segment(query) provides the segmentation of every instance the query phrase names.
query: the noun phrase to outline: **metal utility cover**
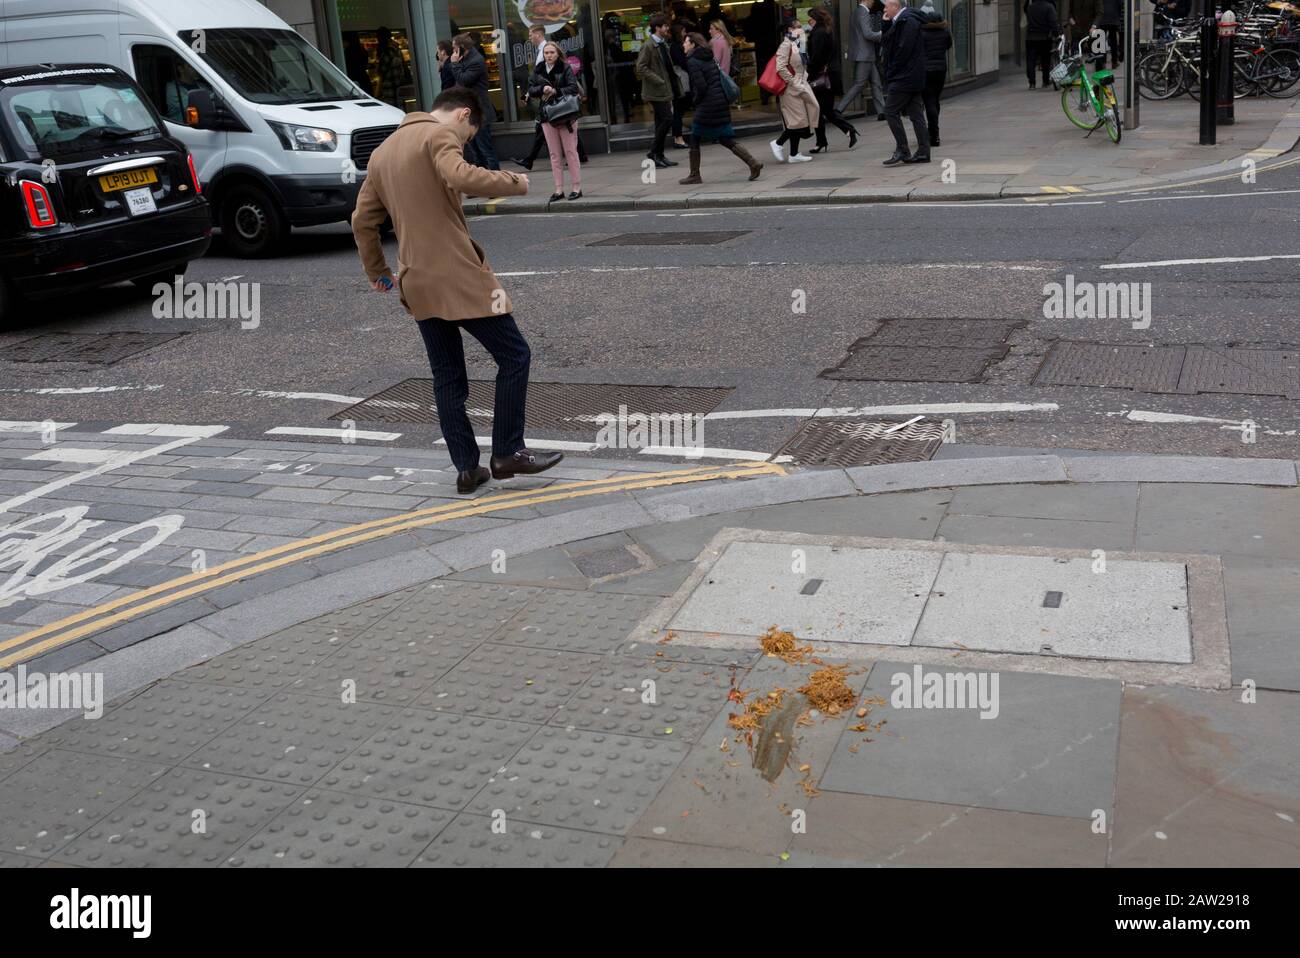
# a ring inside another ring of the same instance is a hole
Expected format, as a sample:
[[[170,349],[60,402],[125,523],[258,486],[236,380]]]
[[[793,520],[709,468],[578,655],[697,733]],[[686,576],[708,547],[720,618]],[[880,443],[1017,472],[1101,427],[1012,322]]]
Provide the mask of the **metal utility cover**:
[[[1282,396],[1300,400],[1300,352],[1292,350],[1260,349],[1229,347],[1188,346],[1179,382],[1179,393],[1216,393]]]
[[[808,178],[796,179],[785,184],[780,188],[800,188],[804,189],[835,188],[843,187],[855,182],[857,178]]]
[[[788,455],[797,465],[843,467],[929,460],[941,445],[943,428],[941,423],[924,421],[906,424],[897,422],[824,419],[813,419],[806,422],[777,452],[778,456]]]
[[[1144,392],[1176,392],[1185,353],[1184,346],[1161,346],[1155,347],[1069,342],[1061,342],[1052,346],[1033,381],[1035,385],[1060,385],[1133,389]]]
[[[63,362],[111,365],[133,355],[178,338],[182,333],[145,333],[130,331],[96,334],[51,333],[28,339],[0,348],[0,360],[26,363]]]
[[[872,346],[940,347],[987,349],[1001,346],[1015,329],[1025,326],[1025,321],[996,319],[885,319],[879,329],[865,340]]]
[[[771,625],[793,632],[801,640],[908,645],[940,563],[942,553],[896,550],[839,549],[827,546],[793,546],[737,541],[731,544],[671,621],[670,628],[683,631],[762,635]],[[803,594],[804,585],[813,577],[824,581],[813,595]],[[799,551],[805,556],[801,571],[795,571]]]
[[[730,387],[691,387],[529,382],[525,417],[532,426],[561,426],[595,433],[601,426],[594,418],[602,414],[617,416],[621,405],[630,413],[669,415],[702,415],[712,411],[733,391]],[[391,423],[437,423],[432,379],[409,379],[332,415],[330,419]],[[474,380],[469,383],[468,412],[471,420],[490,421],[494,402],[494,381]]]
[[[912,644],[916,645],[1026,654],[1189,664],[1192,660],[1186,566],[1177,563],[1119,560],[1107,561],[1104,572],[1094,572],[1091,558],[948,553],[943,562]],[[1044,607],[1044,595],[1057,590],[1063,595],[1058,608]]]
[[[878,347],[863,339],[853,344],[848,354],[840,364],[819,374],[820,378],[841,380],[878,381],[979,383],[988,365],[1006,355],[1008,346],[985,349],[910,347]]]
[[[683,231],[661,232],[625,233],[585,244],[589,247],[631,246],[683,246],[716,245],[749,234],[749,230],[737,231]]]

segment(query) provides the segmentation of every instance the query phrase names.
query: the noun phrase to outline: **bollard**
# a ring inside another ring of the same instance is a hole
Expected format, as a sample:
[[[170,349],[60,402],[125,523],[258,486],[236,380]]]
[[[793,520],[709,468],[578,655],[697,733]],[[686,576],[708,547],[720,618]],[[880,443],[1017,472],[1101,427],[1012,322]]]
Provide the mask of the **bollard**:
[[[1201,67],[1200,126],[1200,145],[1216,145],[1216,98],[1215,94],[1217,71],[1217,23],[1212,5],[1207,4],[1207,9],[1201,23]]]
[[[1231,125],[1235,123],[1235,114],[1233,88],[1233,78],[1235,43],[1237,25],[1234,11],[1230,8],[1223,12],[1218,24],[1218,52],[1216,125]]]

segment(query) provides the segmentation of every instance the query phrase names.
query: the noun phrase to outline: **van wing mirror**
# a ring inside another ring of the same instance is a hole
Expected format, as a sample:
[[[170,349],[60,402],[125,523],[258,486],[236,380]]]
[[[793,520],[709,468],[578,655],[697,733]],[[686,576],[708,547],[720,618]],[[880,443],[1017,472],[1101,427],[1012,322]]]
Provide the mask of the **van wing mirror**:
[[[247,128],[235,113],[228,108],[220,96],[209,90],[196,89],[188,91],[187,102],[184,112],[185,125],[195,129],[247,131]]]

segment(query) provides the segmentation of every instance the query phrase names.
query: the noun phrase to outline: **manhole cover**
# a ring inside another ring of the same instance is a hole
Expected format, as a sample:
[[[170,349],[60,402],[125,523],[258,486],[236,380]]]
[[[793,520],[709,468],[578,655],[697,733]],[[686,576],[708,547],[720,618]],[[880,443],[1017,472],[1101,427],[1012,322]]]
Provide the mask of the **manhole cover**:
[[[873,346],[944,347],[981,349],[1002,346],[1014,330],[1026,325],[1025,321],[997,319],[885,319],[878,330],[866,339]]]
[[[1056,385],[1124,388],[1147,392],[1176,392],[1186,347],[1178,346],[1154,347],[1064,342],[1052,346],[1033,381],[1035,385]]]
[[[855,420],[814,419],[804,424],[778,452],[777,456],[788,455],[798,465],[843,467],[929,460],[942,442],[942,424],[922,421],[911,423]]]
[[[682,246],[715,245],[749,234],[749,230],[735,231],[656,232],[632,233],[621,234],[586,244],[589,247],[626,246]]]
[[[977,383],[981,382],[987,365],[1004,357],[1009,349],[1005,346],[987,349],[908,347],[881,347],[859,340],[850,347],[849,353],[839,365],[819,373],[820,378],[862,381],[947,382]]]
[[[99,334],[76,334],[52,333],[28,339],[0,348],[0,360],[24,363],[61,362],[111,365],[124,359],[177,338],[183,334],[175,333],[145,333],[124,331]]]
[[[712,411],[732,392],[731,387],[693,387],[529,382],[525,418],[530,426],[561,426],[593,432],[600,428],[595,416],[603,415],[618,416],[623,406],[628,414],[702,415]],[[437,423],[432,379],[409,379],[330,416],[334,420],[394,423]],[[469,383],[468,411],[471,419],[490,420],[494,403],[494,381],[474,380]]]
[[[1279,396],[1300,399],[1300,351],[1195,345],[1150,347],[1091,343],[1064,342],[1053,345],[1033,381],[1035,385],[1063,385],[1108,388],[1123,388],[1152,393],[1212,393]]]
[[[784,184],[782,188],[802,188],[811,189],[844,187],[856,181],[856,178],[805,178],[794,180],[788,183]]]

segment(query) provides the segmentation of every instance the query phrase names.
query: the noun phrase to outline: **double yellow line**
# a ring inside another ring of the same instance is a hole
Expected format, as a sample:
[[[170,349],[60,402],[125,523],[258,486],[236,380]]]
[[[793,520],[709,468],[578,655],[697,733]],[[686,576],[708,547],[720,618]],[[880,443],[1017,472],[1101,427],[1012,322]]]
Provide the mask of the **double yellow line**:
[[[456,502],[357,524],[236,559],[203,571],[185,575],[86,610],[0,642],[0,668],[4,668],[182,600],[275,569],[354,545],[442,522],[543,503],[692,482],[784,474],[783,467],[770,463],[748,463],[737,466],[695,468],[576,482],[540,490],[505,493],[463,503]]]

